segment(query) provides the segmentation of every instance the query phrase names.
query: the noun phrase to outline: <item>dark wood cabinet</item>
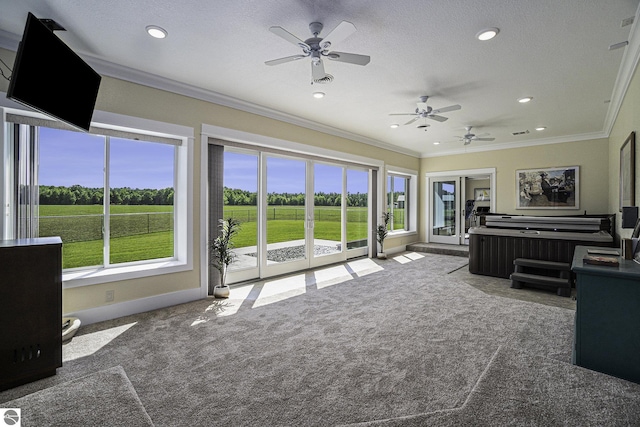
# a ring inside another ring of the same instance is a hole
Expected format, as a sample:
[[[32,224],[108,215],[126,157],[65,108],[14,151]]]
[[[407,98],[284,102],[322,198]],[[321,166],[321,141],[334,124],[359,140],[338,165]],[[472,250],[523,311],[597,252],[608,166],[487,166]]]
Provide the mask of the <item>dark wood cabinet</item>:
[[[572,268],[576,275],[577,301],[574,342],[573,361],[577,365],[635,382],[640,384],[640,265],[631,260],[626,260],[618,257],[619,265],[615,267],[584,264],[583,259],[589,247],[578,246],[575,251]]]
[[[0,390],[4,390],[29,382],[55,374],[58,367],[62,366],[62,243],[59,237],[42,238],[0,241],[0,329]]]

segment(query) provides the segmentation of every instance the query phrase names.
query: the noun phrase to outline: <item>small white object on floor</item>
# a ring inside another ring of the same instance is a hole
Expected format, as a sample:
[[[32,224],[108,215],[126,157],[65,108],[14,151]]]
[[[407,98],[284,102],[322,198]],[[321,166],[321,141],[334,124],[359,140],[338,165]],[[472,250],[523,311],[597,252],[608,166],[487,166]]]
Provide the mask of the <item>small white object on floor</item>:
[[[62,322],[62,341],[64,342],[69,340],[75,335],[79,328],[81,324],[80,318],[74,317],[63,317]]]

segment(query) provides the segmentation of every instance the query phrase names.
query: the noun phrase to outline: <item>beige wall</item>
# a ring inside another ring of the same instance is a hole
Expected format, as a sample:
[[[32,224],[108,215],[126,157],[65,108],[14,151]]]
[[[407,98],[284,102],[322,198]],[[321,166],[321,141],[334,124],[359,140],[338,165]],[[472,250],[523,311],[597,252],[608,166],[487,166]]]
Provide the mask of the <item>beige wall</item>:
[[[421,160],[420,174],[423,180],[426,173],[434,172],[488,168],[496,168],[496,213],[527,215],[574,215],[586,212],[590,214],[601,214],[610,211],[608,200],[608,160],[609,152],[607,139],[592,140],[499,150],[438,157],[425,158]],[[580,165],[579,175],[580,185],[580,199],[579,210],[536,210],[532,209],[516,210],[516,189],[515,170],[526,169]],[[425,196],[420,199],[420,223],[424,226],[427,213]],[[427,231],[422,227],[419,234],[423,239]]]
[[[609,137],[609,195],[608,202],[610,211],[619,213],[619,193],[620,149],[623,143],[632,131],[636,131],[636,160],[635,201],[636,206],[640,205],[640,173],[638,169],[640,158],[638,158],[638,145],[640,142],[640,134],[637,133],[640,128],[640,78],[637,67],[636,69]],[[621,218],[618,215],[616,223],[617,231],[617,236],[621,238],[630,238],[633,229],[620,229]]]
[[[115,290],[115,303],[200,287],[200,188],[201,184],[200,157],[201,124],[208,124],[305,144],[360,156],[365,152],[367,157],[412,169],[418,170],[419,160],[413,157],[271,119],[180,95],[112,78],[103,77],[96,106],[98,110],[192,127],[195,134],[193,178],[193,210],[194,214],[193,225],[194,234],[193,245],[193,271],[96,285],[65,289],[63,293],[63,312],[67,313],[99,307],[105,305],[105,290]],[[0,48],[0,56],[8,65],[13,63],[14,53]],[[8,85],[6,80],[0,78],[0,91],[6,92]],[[390,239],[391,244],[399,239]]]

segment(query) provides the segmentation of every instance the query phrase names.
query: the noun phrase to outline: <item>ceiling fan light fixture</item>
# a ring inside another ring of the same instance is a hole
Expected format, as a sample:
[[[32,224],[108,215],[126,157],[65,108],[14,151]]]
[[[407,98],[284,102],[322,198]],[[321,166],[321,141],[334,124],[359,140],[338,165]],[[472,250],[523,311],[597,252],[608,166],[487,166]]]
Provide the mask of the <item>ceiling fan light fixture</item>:
[[[497,36],[500,30],[498,28],[492,27],[493,28],[488,28],[482,30],[476,34],[476,38],[481,41],[487,41],[492,39]]]
[[[529,102],[534,98],[529,96],[527,97],[523,97],[518,99],[518,102],[521,103],[527,103]]]
[[[152,25],[150,25],[145,28],[148,34],[153,37],[158,39],[162,39],[166,38],[168,34],[166,30],[158,26]]]
[[[324,92],[314,92],[313,95],[314,98],[319,99],[326,97]]]

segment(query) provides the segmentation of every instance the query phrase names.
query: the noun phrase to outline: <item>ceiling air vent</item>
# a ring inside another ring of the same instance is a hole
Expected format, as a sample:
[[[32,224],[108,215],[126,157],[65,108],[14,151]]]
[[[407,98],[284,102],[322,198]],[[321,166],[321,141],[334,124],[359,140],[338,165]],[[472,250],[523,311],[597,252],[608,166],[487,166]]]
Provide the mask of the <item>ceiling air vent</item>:
[[[513,136],[517,136],[531,133],[528,131],[530,130],[524,130],[526,131],[513,132],[512,134]]]
[[[330,74],[325,74],[325,76],[319,79],[313,79],[314,84],[315,83],[322,84],[326,84],[331,83],[334,79],[334,77]]]

